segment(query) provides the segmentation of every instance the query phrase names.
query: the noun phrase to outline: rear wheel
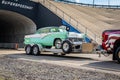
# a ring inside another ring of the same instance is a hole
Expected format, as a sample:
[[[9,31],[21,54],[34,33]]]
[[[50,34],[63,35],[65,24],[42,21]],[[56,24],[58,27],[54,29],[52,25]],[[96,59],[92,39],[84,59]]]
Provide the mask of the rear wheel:
[[[60,39],[56,39],[54,43],[56,49],[61,49],[62,40]]]
[[[26,45],[25,50],[26,54],[28,55],[32,54],[32,46],[30,45]]]
[[[39,46],[37,45],[33,45],[33,53],[35,56],[40,54]]]
[[[120,48],[119,46],[115,52],[115,56],[118,62],[120,63]]]
[[[62,45],[62,49],[64,53],[68,53],[72,52],[72,45],[69,41],[65,40],[67,41],[63,41]]]

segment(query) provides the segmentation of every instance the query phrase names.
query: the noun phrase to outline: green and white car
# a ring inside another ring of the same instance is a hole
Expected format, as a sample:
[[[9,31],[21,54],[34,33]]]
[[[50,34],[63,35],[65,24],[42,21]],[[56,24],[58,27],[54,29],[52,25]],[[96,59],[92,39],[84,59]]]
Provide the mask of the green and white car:
[[[84,39],[84,35],[72,32],[68,32],[65,27],[61,26],[63,27],[57,27],[51,26],[53,27],[47,27],[38,29],[35,34],[30,35],[26,35],[24,39],[24,44],[26,45],[25,48],[26,54],[31,54],[33,53],[34,55],[38,55],[41,48],[52,48],[50,47],[55,46],[56,50],[57,49],[65,48],[62,50],[67,53],[71,51],[70,49],[73,48],[71,46],[72,43],[73,45],[73,41],[77,46],[79,44],[79,46]],[[80,43],[76,43],[77,42],[78,42]],[[69,47],[70,45],[70,48]]]

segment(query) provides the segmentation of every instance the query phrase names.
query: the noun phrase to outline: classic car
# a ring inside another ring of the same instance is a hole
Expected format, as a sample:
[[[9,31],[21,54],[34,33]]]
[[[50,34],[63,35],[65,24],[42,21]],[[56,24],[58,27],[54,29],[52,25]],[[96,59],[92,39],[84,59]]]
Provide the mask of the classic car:
[[[84,34],[81,34],[73,32],[68,32],[69,29],[68,28],[64,26],[58,27],[50,26],[52,27],[46,27],[38,29],[35,34],[30,35],[26,35],[24,39],[24,42],[26,46],[25,47],[26,54],[36,53],[37,54],[39,50],[40,45],[42,48],[52,48],[50,47],[55,46],[56,49],[60,49],[63,48],[63,51],[67,53],[70,52],[69,49],[69,43],[67,46],[68,40],[69,40],[71,44],[78,45],[82,44],[80,43],[84,41]],[[33,51],[37,51],[37,53],[35,52]]]

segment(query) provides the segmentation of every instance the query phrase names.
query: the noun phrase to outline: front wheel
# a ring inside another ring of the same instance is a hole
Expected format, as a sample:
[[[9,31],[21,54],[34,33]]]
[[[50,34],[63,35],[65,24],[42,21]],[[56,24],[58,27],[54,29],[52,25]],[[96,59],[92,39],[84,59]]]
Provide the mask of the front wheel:
[[[70,41],[66,41],[68,40],[64,41],[63,41],[62,45],[62,49],[64,53],[68,53],[72,52],[72,43],[71,45]]]
[[[40,54],[39,46],[37,45],[33,45],[33,53],[35,56]]]

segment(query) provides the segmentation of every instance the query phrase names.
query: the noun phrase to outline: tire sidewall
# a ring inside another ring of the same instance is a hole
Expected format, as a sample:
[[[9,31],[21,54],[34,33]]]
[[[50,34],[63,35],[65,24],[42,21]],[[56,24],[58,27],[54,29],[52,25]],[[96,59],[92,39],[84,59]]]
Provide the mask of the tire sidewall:
[[[26,45],[25,50],[26,54],[28,55],[32,54],[32,46],[30,45]],[[29,51],[28,52],[28,50],[29,50]]]
[[[72,46],[70,42],[71,41],[66,40],[64,41],[63,41],[62,45],[62,49],[64,53],[68,53],[72,52]],[[68,49],[66,51],[64,48],[64,44],[67,44],[68,45]]]
[[[120,63],[120,57],[119,56],[120,48],[119,46],[115,52],[115,56],[118,62]]]
[[[32,48],[33,52],[32,50],[33,54],[34,56],[35,54],[35,56],[40,54],[39,46],[37,45],[33,45],[33,50]],[[35,50],[35,51],[34,52],[34,50]],[[36,52],[36,50],[37,50],[37,51]]]

